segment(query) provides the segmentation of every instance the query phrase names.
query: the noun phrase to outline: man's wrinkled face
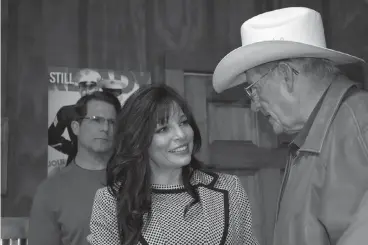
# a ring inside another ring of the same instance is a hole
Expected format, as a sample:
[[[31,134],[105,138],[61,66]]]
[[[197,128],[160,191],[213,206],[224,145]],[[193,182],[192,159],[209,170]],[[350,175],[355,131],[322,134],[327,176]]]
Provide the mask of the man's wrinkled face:
[[[296,129],[295,126],[295,115],[293,115],[294,108],[293,107],[294,100],[293,100],[289,90],[285,87],[283,79],[284,79],[277,71],[276,67],[268,69],[252,69],[246,72],[247,82],[246,86],[255,83],[251,88],[252,100],[252,110],[257,111],[261,111],[263,115],[267,118],[276,134],[287,133],[295,133]]]

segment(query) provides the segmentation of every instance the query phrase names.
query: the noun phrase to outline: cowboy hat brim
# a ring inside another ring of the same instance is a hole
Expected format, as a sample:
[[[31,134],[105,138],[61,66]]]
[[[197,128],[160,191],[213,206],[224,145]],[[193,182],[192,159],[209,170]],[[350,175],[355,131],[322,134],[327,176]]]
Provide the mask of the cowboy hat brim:
[[[246,78],[244,72],[259,65],[273,61],[291,58],[313,57],[314,58],[324,58],[333,61],[338,65],[359,62],[365,62],[363,59],[344,53],[330,49],[291,41],[280,41],[276,40],[274,41],[263,41],[240,47],[232,51],[221,60],[215,69],[213,76],[213,86],[215,91],[219,93],[225,90],[245,82]]]

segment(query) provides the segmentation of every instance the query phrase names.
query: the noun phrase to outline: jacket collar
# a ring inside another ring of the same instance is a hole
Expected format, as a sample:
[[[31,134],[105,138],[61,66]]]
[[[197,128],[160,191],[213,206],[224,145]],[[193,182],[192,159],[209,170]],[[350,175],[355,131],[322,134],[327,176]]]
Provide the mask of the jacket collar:
[[[192,177],[191,182],[192,185],[195,186],[201,185],[203,186],[210,187],[214,187],[215,184],[219,177],[217,173],[213,172],[208,172],[204,170],[195,170]]]
[[[347,91],[356,84],[344,77],[341,77],[336,80],[332,82],[326,93],[321,106],[312,124],[308,134],[303,145],[301,146],[300,151],[306,151],[314,153],[320,153],[325,139],[328,131],[331,125],[340,105],[342,102]]]

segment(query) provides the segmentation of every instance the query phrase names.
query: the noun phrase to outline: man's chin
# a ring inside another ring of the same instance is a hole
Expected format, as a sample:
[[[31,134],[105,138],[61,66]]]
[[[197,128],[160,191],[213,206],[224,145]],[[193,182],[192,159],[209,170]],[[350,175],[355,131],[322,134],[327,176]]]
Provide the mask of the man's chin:
[[[277,136],[278,135],[285,133],[283,130],[282,130],[277,129],[276,131],[274,127],[274,132]]]
[[[298,130],[285,130],[284,133],[288,135],[293,135],[299,132]]]
[[[274,121],[272,123],[272,120],[270,120],[274,133],[277,135],[281,134],[285,132],[284,128],[278,123]]]

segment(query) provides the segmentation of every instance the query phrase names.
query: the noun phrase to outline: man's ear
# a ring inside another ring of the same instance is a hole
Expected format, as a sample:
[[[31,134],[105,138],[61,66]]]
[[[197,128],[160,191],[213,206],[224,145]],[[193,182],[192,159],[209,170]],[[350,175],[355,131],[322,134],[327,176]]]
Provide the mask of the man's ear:
[[[79,135],[80,125],[81,124],[77,121],[72,121],[71,123],[71,127],[73,132],[77,137]]]
[[[285,62],[280,62],[279,65],[279,71],[281,74],[283,78],[283,81],[285,84],[288,92],[291,93],[293,92],[295,83],[294,74],[293,70],[290,65]]]

